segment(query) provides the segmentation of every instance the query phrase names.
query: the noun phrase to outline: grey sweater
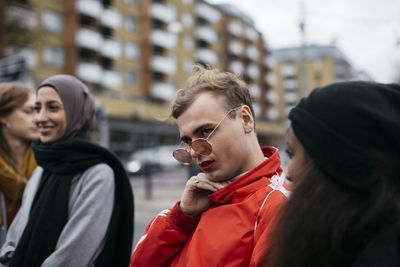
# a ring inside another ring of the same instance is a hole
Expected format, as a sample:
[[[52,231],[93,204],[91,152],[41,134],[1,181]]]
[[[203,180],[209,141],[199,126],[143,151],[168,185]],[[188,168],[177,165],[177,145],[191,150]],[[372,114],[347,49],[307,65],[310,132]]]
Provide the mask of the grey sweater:
[[[115,184],[113,170],[106,164],[102,163],[94,166],[84,172],[73,177],[70,193],[69,206],[69,217],[67,222],[63,229],[57,242],[56,249],[43,263],[41,267],[58,267],[56,266],[68,267],[93,266],[94,262],[101,251],[104,244],[105,236],[112,212],[114,201],[114,190]],[[43,170],[40,166],[34,172],[26,187],[23,197],[22,205],[8,231],[5,243],[0,251],[0,266],[8,266],[19,240],[21,237],[28,220],[32,202],[38,187]]]

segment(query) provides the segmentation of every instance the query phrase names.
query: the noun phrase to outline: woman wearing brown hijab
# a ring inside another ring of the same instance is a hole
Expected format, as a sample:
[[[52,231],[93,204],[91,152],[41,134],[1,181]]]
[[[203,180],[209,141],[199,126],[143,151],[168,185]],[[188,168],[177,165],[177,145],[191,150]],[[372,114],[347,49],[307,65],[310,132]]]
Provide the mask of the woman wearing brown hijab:
[[[34,120],[34,97],[29,88],[22,84],[13,82],[14,83],[0,83],[0,197],[1,201],[0,210],[0,246],[4,241],[6,232],[13,220],[21,204],[22,194],[26,184],[33,171],[37,166],[31,146],[31,142],[39,138],[39,131]]]
[[[7,236],[6,242],[0,252],[0,262],[6,266],[61,266],[65,267],[94,266],[128,266],[131,252],[133,233],[133,196],[130,183],[120,161],[109,151],[88,141],[87,132],[94,120],[95,108],[94,100],[87,87],[77,79],[68,75],[56,75],[45,80],[36,91],[36,122],[40,131],[40,139],[32,145],[39,166],[35,171],[24,194],[24,202]]]

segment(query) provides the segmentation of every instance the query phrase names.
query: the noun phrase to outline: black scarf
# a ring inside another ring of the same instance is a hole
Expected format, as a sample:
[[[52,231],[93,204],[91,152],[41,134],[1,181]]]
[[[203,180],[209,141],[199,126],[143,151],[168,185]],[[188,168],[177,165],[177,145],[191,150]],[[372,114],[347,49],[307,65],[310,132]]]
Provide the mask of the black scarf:
[[[113,211],[106,235],[104,247],[95,262],[95,266],[129,266],[134,228],[133,222],[134,214],[133,195],[130,182],[124,169],[118,158],[106,149],[80,138],[74,138],[68,141],[49,144],[43,144],[38,140],[33,145],[35,156],[39,166],[43,167],[44,171],[32,205],[28,222],[14,253],[10,266],[27,267],[33,267],[40,266],[44,261],[55,249],[60,234],[68,219],[68,208],[71,180],[76,175],[99,163],[106,163],[114,170],[115,184],[115,194]]]

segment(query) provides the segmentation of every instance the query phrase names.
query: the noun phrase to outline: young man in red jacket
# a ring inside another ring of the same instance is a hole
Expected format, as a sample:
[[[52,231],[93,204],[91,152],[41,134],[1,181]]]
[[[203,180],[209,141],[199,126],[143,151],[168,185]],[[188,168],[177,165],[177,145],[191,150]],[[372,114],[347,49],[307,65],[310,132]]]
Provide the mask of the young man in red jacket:
[[[172,116],[176,118],[183,147],[176,150],[173,155],[178,161],[187,164],[193,161],[201,168],[202,172],[188,180],[181,198],[172,209],[162,211],[158,216],[151,221],[144,235],[139,242],[133,254],[131,262],[131,267],[147,266],[260,266],[271,245],[268,240],[280,207],[287,201],[288,189],[285,183],[278,151],[272,147],[260,147],[255,131],[254,113],[247,85],[235,75],[197,66],[196,70],[186,83],[184,88],[178,91],[172,107]]]

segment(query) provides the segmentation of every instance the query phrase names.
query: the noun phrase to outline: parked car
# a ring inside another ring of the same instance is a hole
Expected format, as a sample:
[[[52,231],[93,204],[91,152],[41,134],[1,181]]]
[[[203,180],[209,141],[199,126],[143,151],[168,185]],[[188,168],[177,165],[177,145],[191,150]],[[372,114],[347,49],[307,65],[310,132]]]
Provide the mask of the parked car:
[[[132,153],[128,158],[125,164],[125,167],[129,175],[139,175],[144,174],[147,172],[154,173],[170,169],[175,168],[180,165],[173,157],[172,154],[173,150],[177,147],[174,145],[163,145],[160,146],[138,150]]]

